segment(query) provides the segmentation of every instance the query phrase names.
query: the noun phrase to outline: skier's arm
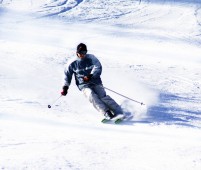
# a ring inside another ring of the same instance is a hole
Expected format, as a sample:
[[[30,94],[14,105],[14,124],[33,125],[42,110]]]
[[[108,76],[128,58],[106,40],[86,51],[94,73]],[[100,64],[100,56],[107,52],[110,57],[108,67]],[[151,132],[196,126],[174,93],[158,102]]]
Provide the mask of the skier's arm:
[[[73,69],[72,71],[72,66],[71,65],[67,65],[64,70],[64,84],[62,89],[64,90],[61,91],[61,95],[66,96],[67,92],[68,94],[68,89],[70,85],[72,79]]]
[[[71,83],[73,72],[72,65],[71,64],[67,64],[67,65],[64,70],[64,86],[68,86],[69,87]]]

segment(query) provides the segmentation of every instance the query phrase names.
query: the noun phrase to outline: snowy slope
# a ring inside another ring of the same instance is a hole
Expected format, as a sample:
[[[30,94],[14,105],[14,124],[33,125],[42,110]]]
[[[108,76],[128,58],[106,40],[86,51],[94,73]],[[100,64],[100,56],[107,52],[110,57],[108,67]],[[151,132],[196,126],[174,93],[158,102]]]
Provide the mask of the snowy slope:
[[[90,169],[165,170],[175,169],[180,170],[201,170],[201,135],[200,131],[201,115],[201,56],[200,43],[201,1],[162,1],[157,0],[141,1],[122,0],[118,2],[114,0],[105,1],[101,0],[50,0],[44,1],[40,0],[34,1],[20,0],[16,1],[8,0],[2,0],[0,8],[0,140],[0,169],[86,169]],[[103,73],[102,78],[105,86],[136,100],[144,102],[145,106],[127,100],[108,91],[111,96],[128,111],[134,114],[133,119],[121,125],[101,124],[100,121],[102,117],[89,103],[79,91],[73,82],[66,97],[61,97],[54,105],[53,102],[59,97],[62,84],[63,68],[68,59],[74,55],[76,46],[79,42],[84,42],[88,45],[89,53],[95,54],[103,64]],[[46,108],[48,104],[52,105],[51,109]]]

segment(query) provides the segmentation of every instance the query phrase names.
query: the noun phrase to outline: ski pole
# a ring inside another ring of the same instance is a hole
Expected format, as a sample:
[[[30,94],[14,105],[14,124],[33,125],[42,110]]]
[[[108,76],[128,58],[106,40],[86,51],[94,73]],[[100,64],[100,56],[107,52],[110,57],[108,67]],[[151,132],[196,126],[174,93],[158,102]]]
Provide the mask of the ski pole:
[[[52,104],[52,105],[56,103],[62,96],[61,94]],[[48,105],[48,108],[51,108],[51,105]]]
[[[128,97],[115,91],[103,86],[104,85],[101,85],[103,88],[108,90],[118,95],[130,100],[134,102],[138,103],[142,105],[146,105],[142,102],[140,102],[131,98]],[[95,85],[97,85],[97,84],[90,81],[89,83],[91,83]]]
[[[118,95],[130,100],[140,104],[142,105],[146,105],[142,102],[138,102],[140,101],[135,100],[124,95],[110,89],[106,87],[102,86],[103,88],[108,90]]]

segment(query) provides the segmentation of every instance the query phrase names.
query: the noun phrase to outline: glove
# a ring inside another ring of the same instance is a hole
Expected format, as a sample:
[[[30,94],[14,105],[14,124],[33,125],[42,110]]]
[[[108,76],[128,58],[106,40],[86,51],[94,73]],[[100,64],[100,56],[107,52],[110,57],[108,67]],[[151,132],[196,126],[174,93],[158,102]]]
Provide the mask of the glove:
[[[89,74],[88,76],[84,76],[83,78],[84,82],[89,82],[91,79],[93,75],[94,74]]]
[[[68,91],[68,86],[63,86],[63,92],[62,90],[61,95],[66,96]]]

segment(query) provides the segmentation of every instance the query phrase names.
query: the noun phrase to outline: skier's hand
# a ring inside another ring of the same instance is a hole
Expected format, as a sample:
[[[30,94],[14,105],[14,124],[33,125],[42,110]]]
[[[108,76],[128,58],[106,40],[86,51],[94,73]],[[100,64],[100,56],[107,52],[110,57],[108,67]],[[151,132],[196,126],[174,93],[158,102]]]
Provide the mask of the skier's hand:
[[[91,79],[93,75],[91,74],[87,75],[89,76],[84,76],[83,78],[84,82],[89,82]]]
[[[84,82],[87,82],[91,79],[87,76],[84,76],[83,78]]]
[[[63,86],[63,91],[61,91],[61,95],[66,96],[68,91],[68,86]]]

